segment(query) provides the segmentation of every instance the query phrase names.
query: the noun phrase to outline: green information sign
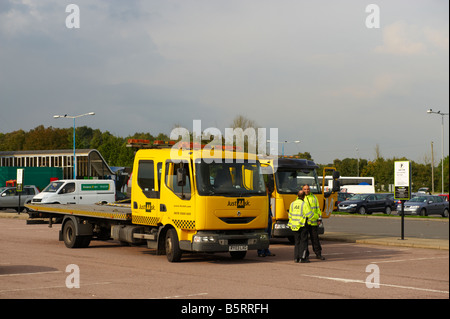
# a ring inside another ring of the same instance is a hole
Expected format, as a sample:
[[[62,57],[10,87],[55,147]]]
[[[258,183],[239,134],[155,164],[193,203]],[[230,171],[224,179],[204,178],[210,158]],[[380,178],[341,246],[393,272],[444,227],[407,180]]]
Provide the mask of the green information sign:
[[[108,184],[82,184],[81,186],[81,190],[84,191],[106,191],[110,189],[110,185]]]

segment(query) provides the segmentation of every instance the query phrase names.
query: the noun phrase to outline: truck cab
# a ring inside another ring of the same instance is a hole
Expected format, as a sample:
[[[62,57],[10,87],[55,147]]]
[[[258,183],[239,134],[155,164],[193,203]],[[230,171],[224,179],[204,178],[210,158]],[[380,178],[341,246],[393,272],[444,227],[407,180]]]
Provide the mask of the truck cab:
[[[266,173],[265,177],[271,196],[272,220],[272,237],[286,237],[291,241],[294,235],[288,225],[289,218],[288,213],[290,205],[297,197],[298,191],[307,183],[310,187],[311,191],[318,199],[322,213],[322,218],[328,218],[333,210],[337,197],[337,192],[339,188],[339,182],[336,182],[334,189],[330,192],[325,192],[325,186],[320,184],[317,172],[318,166],[312,161],[304,159],[288,158],[280,158],[275,161],[272,159],[259,159]],[[325,167],[323,175],[327,174],[331,171],[336,172],[334,176],[336,180],[339,177],[334,168]],[[319,227],[319,234],[324,234],[324,229],[323,222]]]
[[[240,158],[233,158],[224,151],[216,158],[203,158],[201,150],[195,150],[176,156],[168,149],[152,149],[150,150],[140,150],[136,153],[133,171],[131,208],[133,224],[158,227],[158,241],[149,244],[164,251],[173,262],[180,259],[182,251],[213,252],[229,252],[235,258],[243,258],[248,250],[253,250],[267,248],[269,244],[268,236],[265,231],[268,221],[268,210],[269,204],[259,161],[249,159],[246,153]]]

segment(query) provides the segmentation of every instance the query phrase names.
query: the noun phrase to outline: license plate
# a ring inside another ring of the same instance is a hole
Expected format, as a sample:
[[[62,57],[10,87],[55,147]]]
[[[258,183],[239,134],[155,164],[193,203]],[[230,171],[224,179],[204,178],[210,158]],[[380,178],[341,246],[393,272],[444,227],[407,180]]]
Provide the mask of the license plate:
[[[230,245],[229,247],[229,251],[246,251],[248,250],[248,246],[246,245]]]

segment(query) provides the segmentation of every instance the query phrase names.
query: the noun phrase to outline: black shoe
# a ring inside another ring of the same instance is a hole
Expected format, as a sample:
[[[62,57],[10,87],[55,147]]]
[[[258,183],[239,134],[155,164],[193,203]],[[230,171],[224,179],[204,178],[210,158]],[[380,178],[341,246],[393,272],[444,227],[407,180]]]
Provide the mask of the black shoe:
[[[310,260],[307,258],[302,258],[301,260],[300,258],[300,263],[310,263]]]
[[[316,259],[325,260],[325,256],[324,258],[322,255],[318,255],[317,254]]]

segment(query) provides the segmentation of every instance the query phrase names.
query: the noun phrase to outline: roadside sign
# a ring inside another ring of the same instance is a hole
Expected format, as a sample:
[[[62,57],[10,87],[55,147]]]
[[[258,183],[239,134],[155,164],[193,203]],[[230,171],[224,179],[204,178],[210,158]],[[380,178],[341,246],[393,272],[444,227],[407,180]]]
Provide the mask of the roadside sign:
[[[395,171],[394,178],[394,198],[398,200],[409,200],[411,197],[411,185],[410,187],[411,178],[410,161],[395,161],[394,166]]]
[[[23,188],[23,173],[24,169],[17,169],[17,179],[16,177],[17,183],[17,192],[22,192]]]
[[[400,210],[401,218],[401,239],[404,240],[404,202],[411,198],[411,178],[410,161],[395,161],[394,166],[395,173],[394,176],[394,199],[401,200],[401,212]]]

